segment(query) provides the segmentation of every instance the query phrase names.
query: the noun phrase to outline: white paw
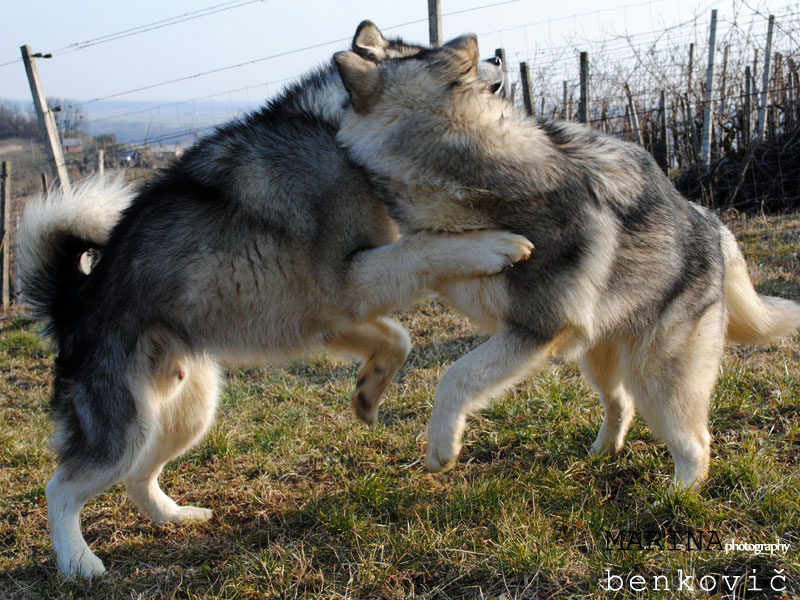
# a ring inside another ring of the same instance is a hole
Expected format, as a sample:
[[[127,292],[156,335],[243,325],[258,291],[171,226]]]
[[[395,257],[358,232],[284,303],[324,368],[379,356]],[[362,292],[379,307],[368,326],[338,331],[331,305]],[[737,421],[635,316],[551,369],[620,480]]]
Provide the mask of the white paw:
[[[453,468],[461,449],[461,445],[458,441],[451,438],[443,437],[436,439],[429,434],[428,446],[426,456],[426,467],[429,472],[444,472]]]
[[[103,575],[106,570],[101,560],[86,546],[84,549],[70,556],[68,560],[63,562],[59,558],[58,562],[61,573],[66,576],[72,576],[82,578],[91,578]]]
[[[693,476],[695,477],[689,476],[680,477],[677,473],[673,475],[673,479],[669,487],[669,493],[675,493],[681,491],[697,492],[701,487],[705,477],[701,475]]]
[[[213,515],[213,510],[191,506],[182,506],[171,512],[164,521],[168,521],[174,523],[179,523],[192,520],[197,521],[208,521]]]
[[[505,231],[500,232],[503,242],[506,247],[505,253],[510,259],[512,264],[528,259],[532,254],[534,247],[533,243],[523,236]]]
[[[476,233],[479,237],[480,243],[483,247],[483,253],[479,256],[485,263],[481,265],[483,273],[489,275],[498,273],[520,261],[528,259],[533,251],[533,244],[523,236],[506,231],[485,230]],[[480,252],[479,248],[473,249]]]
[[[598,437],[592,445],[589,451],[589,456],[593,457],[604,456],[610,456],[618,453],[622,448],[622,443],[616,444],[614,440],[605,440]]]

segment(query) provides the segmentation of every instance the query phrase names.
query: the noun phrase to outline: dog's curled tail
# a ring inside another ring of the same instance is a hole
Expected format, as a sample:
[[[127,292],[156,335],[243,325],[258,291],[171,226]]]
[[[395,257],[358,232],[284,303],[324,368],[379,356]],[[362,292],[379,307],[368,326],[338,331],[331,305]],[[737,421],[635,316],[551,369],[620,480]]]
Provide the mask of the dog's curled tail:
[[[70,195],[54,189],[46,196],[39,196],[28,201],[17,233],[16,244],[16,261],[24,299],[36,316],[45,321],[46,331],[52,335],[53,322],[59,312],[71,303],[87,275],[81,268],[81,258],[88,249],[101,249],[107,243],[110,233],[120,218],[122,212],[130,203],[134,195],[133,186],[125,184],[121,174],[114,176],[97,176],[88,178],[74,187]]]
[[[724,293],[729,317],[726,336],[729,341],[740,344],[764,344],[776,342],[800,329],[800,304],[786,299],[757,294],[748,275],[745,260],[733,235],[726,227],[721,226],[722,248],[725,260]]]

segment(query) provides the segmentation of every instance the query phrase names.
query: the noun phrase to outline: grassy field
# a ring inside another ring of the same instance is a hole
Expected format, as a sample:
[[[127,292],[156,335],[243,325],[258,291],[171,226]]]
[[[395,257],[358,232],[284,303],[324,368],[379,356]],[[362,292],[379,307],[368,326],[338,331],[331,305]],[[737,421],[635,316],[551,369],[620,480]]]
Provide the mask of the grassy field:
[[[665,449],[637,418],[621,456],[591,459],[586,454],[603,416],[597,397],[572,364],[556,364],[537,377],[529,377],[469,423],[463,455],[453,472],[434,476],[423,471],[424,433],[437,381],[449,364],[482,341],[464,320],[431,300],[398,317],[413,334],[414,350],[387,396],[377,428],[367,429],[350,414],[349,397],[357,367],[323,355],[280,367],[252,368],[229,373],[216,424],[202,444],[167,467],[162,483],[176,501],[212,508],[216,516],[208,523],[156,527],[139,514],[119,486],[89,503],[82,513],[85,538],[110,570],[106,577],[89,582],[61,580],[56,571],[47,534],[44,486],[55,466],[46,446],[49,429],[47,410],[52,354],[31,321],[20,315],[4,317],[0,336],[0,598],[187,598],[485,598],[711,597],[733,586],[736,597],[800,598],[800,338],[769,347],[728,347],[710,415],[713,441],[710,478],[700,494],[666,494],[673,463]],[[732,225],[749,261],[759,291],[800,299],[800,216],[736,220]],[[739,543],[785,543],[790,547],[785,555],[723,550],[732,537]],[[636,542],[635,533],[669,536],[666,546]],[[703,543],[702,551],[684,537],[687,530]]]

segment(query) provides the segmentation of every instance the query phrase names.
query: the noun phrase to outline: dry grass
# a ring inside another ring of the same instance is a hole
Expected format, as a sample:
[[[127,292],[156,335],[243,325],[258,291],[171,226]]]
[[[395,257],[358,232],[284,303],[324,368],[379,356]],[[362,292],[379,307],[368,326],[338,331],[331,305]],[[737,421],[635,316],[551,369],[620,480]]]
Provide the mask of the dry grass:
[[[586,453],[602,417],[599,402],[573,365],[558,365],[523,382],[470,423],[461,460],[451,473],[434,477],[423,470],[424,430],[436,383],[447,365],[480,342],[465,320],[431,301],[399,317],[412,333],[415,348],[386,399],[379,425],[371,431],[351,417],[348,398],[356,373],[354,365],[322,356],[277,368],[254,368],[230,373],[216,424],[203,444],[167,467],[163,483],[175,499],[215,509],[210,523],[156,527],[135,511],[120,487],[92,501],[82,513],[87,540],[109,569],[109,575],[93,582],[63,581],[57,575],[47,536],[43,488],[54,466],[46,445],[49,428],[46,411],[52,355],[25,317],[6,318],[0,333],[0,559],[0,598],[489,598],[599,598],[605,568],[620,576],[638,575],[667,575],[676,586],[678,570],[732,575],[769,574],[784,568],[788,598],[800,594],[800,342],[797,337],[780,345],[760,348],[732,347],[727,352],[711,415],[714,444],[710,479],[700,495],[665,494],[672,465],[668,454],[638,419],[620,457],[588,459]],[[800,217],[738,220],[732,224],[750,260],[754,278],[760,290],[800,299]],[[604,532],[627,530],[701,530],[746,542],[782,541],[791,545],[789,554],[774,557],[712,550],[607,550]],[[637,596],[675,598],[679,593],[648,593]]]

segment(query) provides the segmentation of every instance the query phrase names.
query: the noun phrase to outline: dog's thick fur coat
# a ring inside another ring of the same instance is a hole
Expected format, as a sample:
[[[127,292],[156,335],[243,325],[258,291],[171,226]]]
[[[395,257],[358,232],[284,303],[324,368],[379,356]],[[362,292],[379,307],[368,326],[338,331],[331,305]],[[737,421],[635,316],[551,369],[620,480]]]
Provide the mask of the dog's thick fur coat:
[[[599,390],[606,416],[591,450],[594,455],[619,452],[636,407],[673,456],[677,486],[697,488],[707,475],[709,456],[708,410],[725,339],[739,343],[772,343],[800,327],[800,304],[755,293],[735,238],[713,214],[681,197],[645,150],[581,125],[562,122],[537,122],[490,93],[476,75],[477,43],[475,36],[463,36],[439,48],[374,64],[349,51],[334,56],[352,102],[338,135],[355,161],[365,167],[389,211],[405,233],[503,228],[525,235],[537,246],[532,259],[496,279],[451,283],[440,290],[452,306],[497,331],[491,339],[452,365],[441,378],[428,431],[427,467],[433,472],[451,468],[460,452],[467,415],[485,405],[488,398],[555,356],[580,357],[585,374]]]
[[[531,253],[531,245],[524,237],[495,230],[444,236],[423,231],[397,240],[396,228],[373,193],[362,171],[350,163],[335,138],[347,94],[332,63],[293,86],[261,111],[222,128],[193,147],[178,162],[138,193],[120,184],[98,179],[78,186],[70,197],[58,193],[28,206],[18,235],[18,262],[25,295],[57,344],[52,410],[55,422],[53,443],[60,465],[46,488],[51,537],[61,572],[94,577],[105,569],[81,536],[79,513],[86,501],[120,480],[141,510],[158,522],[210,518],[210,510],[176,504],[160,488],[157,479],[164,465],[201,438],[212,422],[219,392],[219,361],[234,362],[284,358],[318,347],[362,357],[363,363],[352,399],[357,416],[374,423],[380,396],[410,351],[409,336],[395,321],[379,316],[410,304],[429,290],[461,278],[495,274]],[[376,60],[416,53],[421,48],[385,39],[371,23],[363,23],[352,44],[358,54]],[[81,269],[81,256],[91,248],[101,249],[101,259],[88,273]]]

